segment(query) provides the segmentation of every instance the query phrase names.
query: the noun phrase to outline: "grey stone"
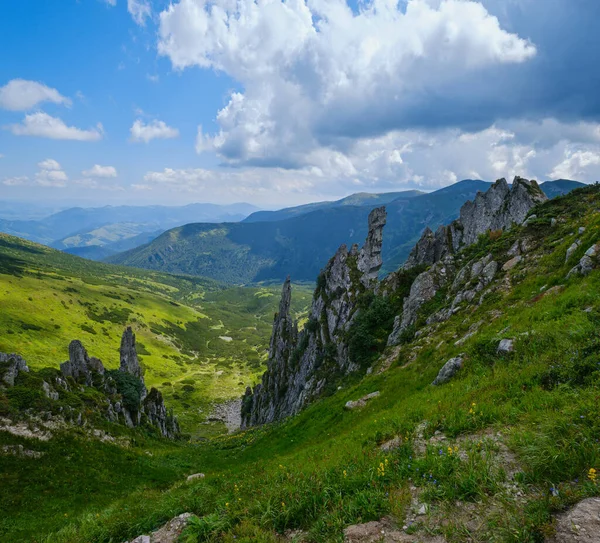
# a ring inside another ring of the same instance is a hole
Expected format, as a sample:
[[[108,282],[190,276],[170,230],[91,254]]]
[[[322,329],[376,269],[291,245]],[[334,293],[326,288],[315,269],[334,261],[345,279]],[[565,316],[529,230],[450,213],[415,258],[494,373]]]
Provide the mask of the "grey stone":
[[[155,388],[151,388],[151,390],[143,400],[141,410],[147,417],[150,423],[159,429],[163,437],[174,438],[180,434],[180,429],[177,420],[173,415],[173,411],[168,411],[164,404],[162,393]]]
[[[85,384],[89,386],[93,385],[93,377],[92,370],[102,365],[100,361],[96,359],[92,363],[86,350],[79,340],[72,340],[69,346],[69,360],[60,365],[60,370],[65,378],[70,377],[80,384]],[[104,373],[103,368],[101,373]]]
[[[574,275],[588,275],[596,266],[598,258],[600,251],[600,242],[591,246],[582,257],[576,266],[571,269],[566,278],[568,278]]]
[[[600,498],[593,497],[583,500],[566,512],[557,516],[555,534],[547,539],[547,543],[598,543],[600,540]]]
[[[365,407],[368,401],[380,395],[380,391],[377,391],[372,393],[368,394],[357,400],[353,401],[349,401],[344,405],[345,409],[350,410],[358,409]]]
[[[521,262],[523,257],[519,255],[517,256],[516,256],[504,263],[503,267],[502,265],[502,270],[504,271],[508,271],[514,268],[517,264]]]
[[[581,235],[582,234],[586,231],[586,228],[584,227],[579,227],[578,229],[578,233]]]
[[[436,378],[431,384],[438,386],[447,382],[462,368],[463,364],[463,359],[460,355],[447,361],[444,365],[440,370]]]
[[[191,481],[193,480],[206,478],[204,473],[195,473],[197,474],[193,474],[187,477],[187,481]]]
[[[120,348],[120,370],[134,376],[143,381],[143,373],[138,358],[135,343],[136,339],[131,327],[127,327],[123,333]]]
[[[42,388],[43,390],[45,395],[48,399],[57,400],[59,399],[59,394],[45,381],[44,380],[42,384]]]
[[[1,381],[6,385],[11,387],[15,385],[15,380],[20,372],[29,372],[29,369],[24,359],[20,356],[16,354],[10,354],[0,353],[0,371]]]
[[[571,257],[574,252],[580,247],[581,243],[578,239],[567,249],[567,251],[565,259],[565,263],[567,263]]]
[[[498,353],[505,354],[514,352],[514,340],[510,339],[502,339],[499,343],[497,350]]]
[[[380,207],[372,211],[369,216],[369,226],[368,235],[364,245],[358,254],[357,265],[358,270],[362,273],[361,282],[365,287],[369,287],[372,282],[377,279],[379,271],[383,263],[381,254],[382,250],[383,234],[383,229],[386,223],[386,212],[385,207]]]

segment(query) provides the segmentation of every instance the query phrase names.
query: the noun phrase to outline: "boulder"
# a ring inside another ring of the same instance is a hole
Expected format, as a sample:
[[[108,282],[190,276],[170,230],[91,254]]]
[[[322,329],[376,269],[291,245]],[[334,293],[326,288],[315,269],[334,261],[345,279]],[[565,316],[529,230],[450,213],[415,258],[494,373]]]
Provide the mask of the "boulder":
[[[187,481],[191,481],[193,480],[206,478],[204,473],[195,473],[197,474],[193,474],[187,477]]]
[[[499,343],[497,350],[498,354],[506,354],[514,352],[514,340],[510,339],[502,339]]]
[[[501,269],[504,271],[508,271],[514,268],[517,264],[521,262],[523,257],[519,255],[518,255],[505,262]]]
[[[447,361],[444,365],[440,370],[436,378],[431,384],[437,386],[445,383],[449,381],[463,366],[463,359],[460,355]]]
[[[130,543],[175,543],[178,541],[181,534],[191,519],[194,515],[190,513],[185,513],[173,518],[159,529],[153,532],[149,535],[142,535],[131,541]]]

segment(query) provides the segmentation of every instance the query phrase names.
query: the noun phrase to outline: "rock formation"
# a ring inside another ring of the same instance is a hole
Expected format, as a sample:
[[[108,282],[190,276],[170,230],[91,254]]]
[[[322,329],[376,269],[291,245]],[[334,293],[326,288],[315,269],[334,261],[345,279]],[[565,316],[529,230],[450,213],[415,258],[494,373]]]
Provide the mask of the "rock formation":
[[[291,290],[289,279],[284,283],[279,311],[275,316],[269,354],[268,366],[261,383],[252,390],[248,388],[242,402],[242,428],[275,421],[297,413],[312,400],[326,392],[338,378],[358,369],[358,365],[350,360],[345,337],[357,309],[357,301],[363,292],[377,288],[377,274],[381,266],[382,233],[386,220],[386,212],[384,207],[373,210],[369,216],[369,232],[363,248],[359,251],[355,244],[349,252],[345,244],[341,246],[319,276],[308,320],[303,331],[299,334],[290,314]]]
[[[89,357],[87,351],[79,340],[73,340],[69,346],[69,360],[60,365],[61,372],[65,378],[71,377],[75,382],[91,386],[93,383],[93,371],[103,376],[105,372],[103,364],[99,359]]]
[[[410,292],[404,301],[402,314],[395,319],[394,328],[388,339],[389,346],[398,344],[406,332],[417,323],[419,312],[423,306],[444,289],[452,296],[450,306],[428,317],[427,324],[444,321],[457,311],[463,302],[470,302],[491,283],[499,269],[499,265],[490,255],[478,260],[469,262],[458,270],[455,254],[463,248],[476,242],[479,236],[487,232],[510,229],[514,224],[522,224],[533,207],[547,199],[535,181],[515,177],[511,189],[505,179],[498,180],[484,193],[478,193],[474,201],[466,202],[461,209],[459,218],[447,226],[440,226],[434,234],[428,227],[413,249],[404,266],[405,270],[425,265],[431,267],[417,276],[411,287]],[[518,245],[511,250],[516,259],[508,267],[516,265],[521,259],[517,257],[522,248]]]
[[[535,181],[530,181],[519,177],[515,177],[511,188],[504,178],[498,180],[484,193],[479,192],[473,201],[465,202],[460,211],[460,217],[447,226],[440,226],[434,234],[428,227],[411,252],[404,266],[407,270],[420,265],[432,265],[449,255],[453,255],[462,248],[476,242],[480,235],[488,231],[507,230],[514,224],[522,224],[532,207],[548,199]]]
[[[29,369],[25,361],[21,356],[14,354],[10,354],[0,353],[0,385],[3,384],[11,387],[15,385],[15,380],[20,372],[29,372]]]
[[[136,348],[136,339],[131,327],[127,327],[122,336],[120,348],[120,371],[128,373],[143,381],[143,373],[138,358]]]
[[[143,401],[142,406],[142,411],[147,417],[150,423],[158,428],[164,437],[174,438],[181,432],[177,421],[173,414],[172,410],[168,411],[164,404],[162,393],[155,388],[151,388],[151,390]]]

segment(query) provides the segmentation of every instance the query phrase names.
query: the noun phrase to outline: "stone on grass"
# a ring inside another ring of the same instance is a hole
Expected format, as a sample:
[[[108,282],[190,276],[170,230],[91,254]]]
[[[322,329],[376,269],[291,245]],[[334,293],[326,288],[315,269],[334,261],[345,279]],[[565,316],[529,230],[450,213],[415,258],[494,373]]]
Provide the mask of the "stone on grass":
[[[512,353],[514,350],[514,340],[510,339],[502,339],[499,344],[497,350],[498,353],[503,354]]]
[[[205,474],[203,473],[195,473],[197,474],[193,474],[187,477],[187,481],[191,481],[197,479],[201,479],[205,478]]]
[[[365,407],[367,401],[380,395],[380,391],[376,391],[365,396],[357,400],[353,401],[348,401],[345,405],[345,409],[350,410],[356,409]]]
[[[436,378],[432,384],[437,386],[443,384],[447,382],[462,368],[463,364],[463,358],[459,356],[451,359],[446,362],[439,372]]]
[[[503,271],[508,271],[512,269],[522,260],[522,256],[518,255],[517,255],[505,263],[502,268]]]
[[[588,498],[578,503],[574,507],[557,517],[555,535],[547,539],[547,543],[598,543],[600,540],[600,498]]]

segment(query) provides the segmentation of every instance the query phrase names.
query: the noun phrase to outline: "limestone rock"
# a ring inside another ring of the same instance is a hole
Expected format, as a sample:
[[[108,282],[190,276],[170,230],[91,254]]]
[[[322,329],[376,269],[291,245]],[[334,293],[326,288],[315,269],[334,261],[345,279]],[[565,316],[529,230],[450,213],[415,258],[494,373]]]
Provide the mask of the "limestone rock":
[[[173,415],[173,413],[168,411],[164,404],[162,394],[156,388],[152,388],[142,403],[142,411],[148,418],[149,422],[160,430],[163,437],[174,438],[181,432],[177,421]]]
[[[460,355],[459,357],[449,359],[440,370],[436,378],[431,384],[438,386],[447,382],[462,368],[463,364],[463,359]]]
[[[589,248],[580,260],[578,264],[570,270],[566,278],[568,278],[574,275],[588,275],[598,264],[598,257],[600,254],[600,243],[596,243]]]
[[[45,381],[44,380],[42,384],[42,388],[43,390],[45,395],[48,399],[57,400],[59,399],[59,394]]]
[[[1,382],[10,387],[15,386],[15,380],[20,372],[29,372],[29,369],[24,359],[20,356],[16,354],[10,354],[0,353],[0,374]]]
[[[149,535],[143,535],[136,538],[129,543],[176,543],[190,520],[194,515],[190,513],[184,513],[172,519],[159,529],[153,532]]]
[[[581,243],[579,240],[576,240],[567,250],[565,261],[565,263],[567,263],[574,252],[580,247]]]
[[[188,482],[193,480],[206,478],[204,473],[195,473],[197,474],[193,474],[187,477],[187,480]]]
[[[511,339],[502,339],[499,344],[497,350],[498,353],[502,354],[506,354],[514,352],[514,341]]]
[[[380,450],[384,452],[388,452],[399,448],[402,444],[402,439],[399,435],[389,440],[380,445]]]
[[[547,538],[547,543],[598,543],[600,540],[600,498],[589,498],[580,502],[571,509],[557,517],[556,528],[556,532],[554,536]]]

